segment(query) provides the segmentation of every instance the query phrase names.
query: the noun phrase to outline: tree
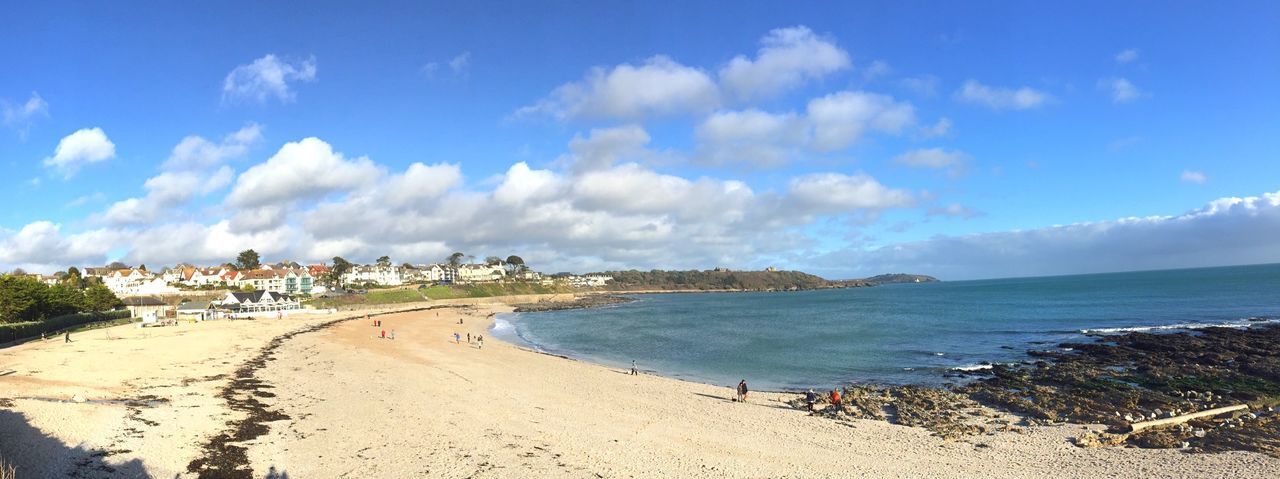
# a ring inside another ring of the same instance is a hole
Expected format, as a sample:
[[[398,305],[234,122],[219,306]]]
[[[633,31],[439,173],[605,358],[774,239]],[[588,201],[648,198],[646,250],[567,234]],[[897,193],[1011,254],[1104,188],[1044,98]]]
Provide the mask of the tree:
[[[43,296],[44,316],[51,317],[75,313],[84,309],[84,293],[76,287],[62,284],[59,284],[43,289]]]
[[[334,284],[341,284],[341,277],[345,274],[350,271],[353,266],[353,264],[341,257],[334,256],[333,261],[333,265],[330,269],[330,281]]]
[[[513,273],[523,272],[526,268],[524,261],[520,256],[515,255],[511,255],[506,258],[505,263],[507,265],[507,269]]]
[[[406,262],[401,265],[401,268],[408,270],[418,269],[411,264],[407,262]]]
[[[243,270],[249,270],[258,268],[261,264],[259,254],[252,249],[247,249],[239,253],[236,260],[236,268]]]
[[[384,255],[380,257],[376,260],[377,265],[383,267],[389,267],[391,264],[391,260],[389,256]]]
[[[112,270],[125,269],[131,268],[126,264],[119,261],[114,261],[107,265],[107,268]]]
[[[241,291],[246,292],[251,292],[256,291],[256,287],[251,284],[245,284],[241,287]]]
[[[65,276],[62,278],[62,283],[77,289],[83,289],[85,285],[84,279],[80,271],[75,267],[73,266],[68,268]]]
[[[143,264],[136,268],[142,271],[147,271],[147,268],[145,264]]]
[[[16,268],[12,271],[12,275],[17,276],[27,276],[28,273],[22,268],[18,267],[20,268]]]
[[[84,308],[90,312],[98,313],[116,308],[123,304],[117,296],[109,289],[105,285],[99,284],[94,284],[85,289],[84,294]]]
[[[490,266],[501,265],[503,262],[501,258],[496,256],[489,256],[485,258],[485,264]]]
[[[11,275],[2,275],[0,279],[0,323],[13,323],[37,320],[40,313],[42,297],[41,290],[43,284],[33,278]]]
[[[462,259],[466,257],[465,253],[459,252],[455,252],[448,257],[446,261],[447,261],[449,265],[456,268],[462,263]]]

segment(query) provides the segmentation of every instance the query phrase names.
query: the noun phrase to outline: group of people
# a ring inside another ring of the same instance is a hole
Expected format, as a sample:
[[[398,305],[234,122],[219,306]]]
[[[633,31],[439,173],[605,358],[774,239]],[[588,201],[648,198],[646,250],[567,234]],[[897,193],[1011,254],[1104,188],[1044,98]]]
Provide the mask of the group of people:
[[[828,394],[828,399],[835,411],[843,411],[842,396],[840,389],[836,388],[831,390]],[[815,403],[818,401],[818,395],[813,389],[809,389],[805,396],[807,407],[811,414],[814,412]]]
[[[466,336],[468,344],[472,344],[476,345],[480,349],[482,349],[484,342],[483,335],[476,335],[473,340],[472,334],[468,332]],[[453,336],[456,344],[460,344],[461,338],[461,333],[455,332]]]

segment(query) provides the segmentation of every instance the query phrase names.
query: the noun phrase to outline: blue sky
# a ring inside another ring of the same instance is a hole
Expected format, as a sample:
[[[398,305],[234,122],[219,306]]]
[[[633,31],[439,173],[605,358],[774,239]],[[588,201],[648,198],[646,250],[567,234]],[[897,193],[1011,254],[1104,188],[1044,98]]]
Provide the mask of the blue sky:
[[[6,7],[15,19],[0,34],[0,165],[6,187],[1,189],[0,267],[46,270],[118,260],[156,264],[223,262],[250,246],[272,259],[323,260],[338,255],[364,262],[388,253],[397,261],[430,262],[458,249],[478,256],[518,254],[547,270],[782,266],[843,278],[906,270],[954,279],[1280,261],[1280,247],[1252,238],[1280,231],[1280,93],[1280,5],[1245,1],[1225,7],[1189,2],[1048,5],[1023,2],[817,2],[804,5],[564,2],[547,5],[472,2],[467,5],[398,4],[313,6],[155,3],[120,5],[50,2]]]

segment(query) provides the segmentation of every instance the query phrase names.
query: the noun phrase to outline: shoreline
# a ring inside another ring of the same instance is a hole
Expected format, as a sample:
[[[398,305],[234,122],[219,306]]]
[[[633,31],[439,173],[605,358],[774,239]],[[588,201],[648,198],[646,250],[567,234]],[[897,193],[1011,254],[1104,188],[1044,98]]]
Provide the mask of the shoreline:
[[[216,392],[244,379],[242,392],[273,413],[256,424],[266,431],[261,436],[224,443],[241,448],[253,475],[334,476],[343,474],[448,477],[840,477],[852,472],[880,476],[974,477],[997,471],[1008,477],[1042,477],[1070,469],[1101,477],[1139,468],[1164,470],[1171,477],[1193,477],[1205,469],[1236,477],[1266,477],[1261,471],[1280,469],[1280,460],[1250,453],[1184,454],[1177,451],[1109,448],[1081,449],[1070,444],[1080,427],[1060,425],[1014,427],[1022,432],[1001,432],[997,423],[984,423],[987,433],[946,440],[924,429],[853,417],[811,417],[794,407],[795,394],[753,391],[748,404],[732,404],[730,388],[652,374],[631,376],[615,368],[495,341],[483,346],[452,343],[453,331],[487,334],[497,312],[511,310],[509,305],[473,300],[418,303],[412,306],[453,306],[433,313],[382,310],[385,328],[398,334],[395,340],[379,339],[380,330],[358,320],[365,311],[346,311],[324,319],[285,321],[260,320],[155,330],[116,331],[116,340],[88,338],[79,346],[44,344],[0,352],[0,424],[9,427],[15,418],[26,428],[0,427],[0,454],[20,465],[19,477],[127,475],[197,477],[186,469],[194,459],[206,457],[200,449],[234,425],[251,423],[253,415],[234,411]],[[189,363],[121,361],[99,372],[47,368],[73,357],[92,365],[102,355],[140,354],[207,359],[198,367],[171,368],[164,365]],[[118,385],[87,396],[87,402],[47,402],[5,396],[68,397],[79,385]],[[253,366],[256,357],[262,360],[250,377],[240,378],[234,371]],[[23,444],[28,452],[19,458],[6,444]],[[59,370],[59,383],[35,379]],[[33,394],[13,394],[17,383]],[[130,398],[129,405],[106,402]]]

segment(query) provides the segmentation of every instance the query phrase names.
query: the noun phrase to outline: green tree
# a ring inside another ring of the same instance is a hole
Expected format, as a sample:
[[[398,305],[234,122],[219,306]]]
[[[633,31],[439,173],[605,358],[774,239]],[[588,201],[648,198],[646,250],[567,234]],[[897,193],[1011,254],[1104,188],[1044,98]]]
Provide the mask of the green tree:
[[[11,275],[2,275],[0,279],[0,323],[12,323],[37,320],[41,312],[44,285],[33,278]]]
[[[51,317],[75,313],[84,310],[84,294],[80,289],[63,284],[59,284],[43,289],[43,298],[44,317]]]
[[[77,289],[84,289],[85,283],[82,273],[75,267],[73,266],[68,268],[66,275],[62,278],[62,283]]]
[[[353,264],[341,257],[334,256],[333,260],[333,264],[329,271],[331,284],[341,284],[341,277],[352,269]]]
[[[523,272],[526,268],[524,261],[520,256],[514,255],[509,255],[505,261],[506,267],[510,272],[514,273]]]
[[[94,284],[84,290],[84,309],[94,313],[100,313],[123,305],[120,299],[108,288],[104,285],[100,284]]]
[[[490,266],[501,265],[503,262],[501,258],[496,256],[489,256],[485,258],[485,264]]]
[[[115,270],[120,269],[129,269],[130,267],[126,264],[119,261],[114,261],[107,265],[108,270],[109,269]]]
[[[391,260],[389,256],[384,255],[380,257],[376,260],[377,265],[383,267],[389,267],[391,264]]]
[[[455,267],[455,268],[462,264],[462,259],[466,257],[465,253],[459,252],[455,252],[449,256],[446,260],[450,266]]]
[[[243,270],[249,270],[258,268],[261,264],[260,261],[260,257],[258,253],[252,249],[248,249],[239,253],[236,260],[236,268]]]

